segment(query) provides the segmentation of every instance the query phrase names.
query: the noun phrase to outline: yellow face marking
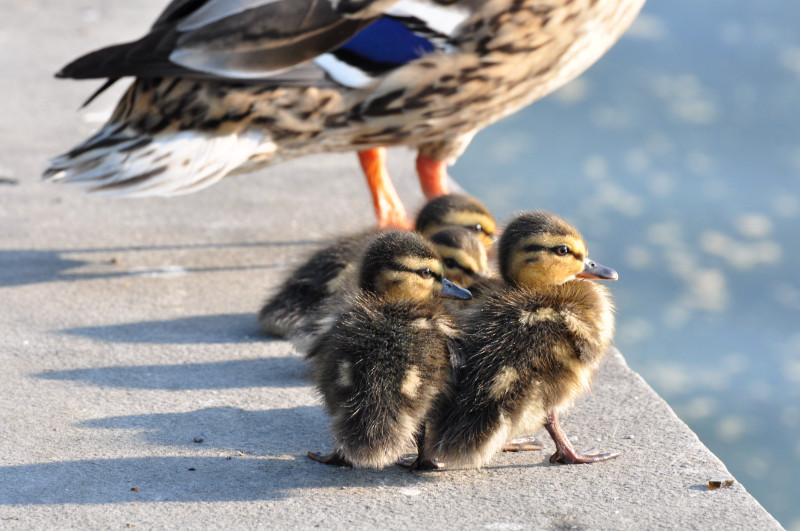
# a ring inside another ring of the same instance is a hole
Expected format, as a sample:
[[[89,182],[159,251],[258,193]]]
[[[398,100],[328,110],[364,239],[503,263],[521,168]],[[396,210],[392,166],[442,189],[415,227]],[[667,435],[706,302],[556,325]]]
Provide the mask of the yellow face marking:
[[[431,297],[441,289],[441,285],[433,275],[425,279],[417,272],[427,268],[441,277],[441,264],[437,261],[419,259],[411,257],[400,260],[399,265],[408,270],[383,270],[376,281],[379,291],[392,300],[425,300]]]
[[[534,286],[541,285],[559,285],[572,279],[585,268],[583,261],[586,254],[586,249],[582,240],[578,237],[570,236],[534,235],[519,242],[512,253],[509,272],[512,278],[524,285]],[[555,250],[564,246],[570,251],[564,255],[558,254]]]
[[[403,257],[398,260],[398,262],[401,266],[412,271],[416,271],[427,268],[431,269],[432,272],[441,275],[442,271],[442,267],[438,260],[434,260],[412,257]]]
[[[473,230],[480,224],[481,230],[475,232],[476,235],[487,250],[493,245],[496,228],[495,221],[490,217],[477,212],[463,211],[453,211],[445,214],[442,220],[441,224],[431,223],[425,230],[423,235],[429,237],[439,230],[448,226],[458,226]]]
[[[476,281],[475,274],[479,275],[488,276],[488,259],[485,250],[482,246],[476,246],[477,253],[472,253],[465,249],[450,247],[442,245],[437,245],[436,247],[442,258],[443,264],[443,276],[449,280],[463,287],[468,288]],[[448,260],[452,260],[456,262],[456,266],[448,266]]]

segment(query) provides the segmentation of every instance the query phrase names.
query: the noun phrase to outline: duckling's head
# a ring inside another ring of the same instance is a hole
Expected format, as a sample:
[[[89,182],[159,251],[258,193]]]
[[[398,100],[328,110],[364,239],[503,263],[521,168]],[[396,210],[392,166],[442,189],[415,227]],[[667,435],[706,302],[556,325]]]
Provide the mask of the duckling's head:
[[[441,256],[444,269],[444,274],[447,279],[468,289],[476,280],[487,277],[489,273],[486,249],[473,231],[462,227],[449,227],[438,231],[429,238]]]
[[[427,203],[420,212],[416,221],[415,227],[418,232],[428,237],[443,228],[453,226],[463,227],[474,232],[486,249],[491,248],[496,230],[496,222],[490,211],[478,200],[470,196],[459,194],[446,194],[438,197]]]
[[[464,299],[472,298],[470,292],[456,285],[444,278],[442,261],[433,245],[417,233],[394,230],[377,235],[367,247],[362,258],[359,280],[359,284],[362,289],[390,300],[424,301],[436,295],[453,298]]]
[[[564,220],[550,213],[542,211],[522,213],[512,221],[504,231],[499,243],[499,258],[501,273],[504,279],[509,282],[532,287],[550,285],[559,285],[576,278],[585,278],[615,280],[619,277],[614,270],[589,260],[585,244],[579,232]]]

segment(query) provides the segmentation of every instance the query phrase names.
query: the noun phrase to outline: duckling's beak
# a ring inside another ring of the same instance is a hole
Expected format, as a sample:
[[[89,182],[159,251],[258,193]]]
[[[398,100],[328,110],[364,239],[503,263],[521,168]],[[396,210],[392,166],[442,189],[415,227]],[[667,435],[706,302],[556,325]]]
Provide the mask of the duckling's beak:
[[[472,295],[470,291],[457,285],[450,281],[443,278],[442,281],[442,288],[438,295],[444,298],[448,298],[464,300],[468,300],[472,299]]]
[[[618,280],[618,274],[615,270],[597,263],[587,258],[584,261],[584,270],[576,275],[577,278],[608,280]]]

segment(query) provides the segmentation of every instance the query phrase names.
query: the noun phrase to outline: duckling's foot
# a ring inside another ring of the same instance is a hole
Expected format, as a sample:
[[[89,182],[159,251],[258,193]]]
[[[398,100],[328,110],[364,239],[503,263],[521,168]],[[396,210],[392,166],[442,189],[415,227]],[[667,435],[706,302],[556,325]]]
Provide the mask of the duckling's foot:
[[[597,453],[597,449],[594,448],[584,453],[576,451],[561,428],[557,417],[555,411],[551,411],[548,415],[548,420],[545,425],[545,427],[552,438],[556,446],[556,451],[549,459],[550,463],[554,463],[575,464],[596,462],[610,459],[620,456],[619,452],[602,454]]]
[[[507,452],[532,451],[541,450],[543,447],[541,441],[534,435],[529,435],[524,437],[514,439],[505,444],[502,448],[502,451]]]
[[[579,452],[572,449],[566,451],[559,449],[549,459],[550,463],[575,464],[589,463],[602,461],[614,458],[620,456],[619,452],[608,453],[602,454],[598,454],[596,448],[587,452]]]
[[[439,470],[445,467],[444,463],[442,463],[433,458],[429,459],[420,459],[420,457],[412,458],[402,458],[398,459],[397,464],[402,467],[414,471],[414,470],[423,471]]]
[[[386,168],[386,148],[379,147],[358,152],[359,159],[369,185],[378,222],[378,229],[396,228],[410,230],[412,226],[407,217],[405,209],[393,184]]]
[[[335,450],[334,452],[326,456],[321,455],[313,452],[308,452],[308,457],[316,461],[324,464],[342,467],[348,467],[353,468],[353,465],[345,457],[340,454],[338,450]]]

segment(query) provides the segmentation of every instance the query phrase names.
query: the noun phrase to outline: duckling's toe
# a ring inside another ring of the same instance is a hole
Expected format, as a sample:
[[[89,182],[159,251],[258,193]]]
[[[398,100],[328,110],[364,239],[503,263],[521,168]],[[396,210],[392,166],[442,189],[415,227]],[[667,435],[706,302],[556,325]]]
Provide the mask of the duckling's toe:
[[[502,448],[502,451],[507,452],[532,451],[541,450],[543,447],[541,441],[534,435],[529,435],[524,437],[514,439],[505,444]]]
[[[575,464],[590,463],[602,461],[618,457],[620,453],[616,452],[601,454],[597,453],[597,449],[594,448],[586,452],[578,452],[571,448],[567,449],[559,448],[549,459],[550,463]]]
[[[556,446],[556,451],[549,459],[550,463],[577,464],[598,462],[618,457],[621,454],[617,452],[602,454],[598,454],[596,447],[584,453],[578,452],[574,447],[561,428],[556,411],[550,411],[545,426]]]
[[[402,467],[414,471],[414,470],[423,471],[439,470],[445,467],[444,463],[442,463],[433,458],[429,459],[420,459],[420,457],[413,458],[411,457],[406,457],[398,459],[397,464]]]
[[[329,465],[343,467],[348,467],[353,468],[353,464],[348,461],[337,449],[334,452],[326,456],[321,455],[313,452],[308,452],[308,457],[318,462]]]

